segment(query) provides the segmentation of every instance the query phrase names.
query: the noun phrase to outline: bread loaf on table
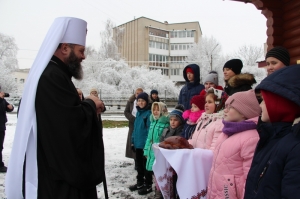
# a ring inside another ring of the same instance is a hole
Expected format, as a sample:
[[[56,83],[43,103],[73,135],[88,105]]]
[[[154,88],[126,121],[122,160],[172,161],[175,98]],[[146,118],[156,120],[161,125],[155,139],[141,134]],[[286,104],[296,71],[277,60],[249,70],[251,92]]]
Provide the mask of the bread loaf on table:
[[[166,138],[163,142],[159,143],[159,147],[167,149],[193,149],[193,146],[188,143],[188,142],[185,138],[178,136],[173,136]]]

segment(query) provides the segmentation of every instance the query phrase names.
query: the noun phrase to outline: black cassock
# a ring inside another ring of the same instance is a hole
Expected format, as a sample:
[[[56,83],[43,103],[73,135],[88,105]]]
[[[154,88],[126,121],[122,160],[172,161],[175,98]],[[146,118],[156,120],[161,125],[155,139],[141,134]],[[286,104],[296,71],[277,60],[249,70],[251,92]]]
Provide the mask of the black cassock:
[[[66,65],[54,55],[39,79],[36,95],[35,108],[36,106],[37,128],[37,153],[38,175],[38,199],[97,199],[96,185],[102,182],[104,170],[104,149],[102,137],[102,127],[97,118],[96,111],[96,107],[93,101],[88,99],[81,102],[76,89],[71,80],[71,75]]]

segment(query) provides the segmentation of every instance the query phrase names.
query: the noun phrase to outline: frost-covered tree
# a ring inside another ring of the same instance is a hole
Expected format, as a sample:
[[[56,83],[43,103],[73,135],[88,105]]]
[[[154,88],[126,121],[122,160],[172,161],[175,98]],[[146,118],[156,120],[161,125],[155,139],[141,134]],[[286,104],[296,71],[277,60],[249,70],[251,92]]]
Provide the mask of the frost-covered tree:
[[[160,70],[155,70],[149,71],[148,67],[129,67],[127,63],[123,60],[116,60],[110,59],[102,60],[98,57],[97,53],[92,54],[94,55],[89,55],[83,63],[83,67],[84,77],[82,81],[74,80],[75,86],[82,89],[85,94],[88,94],[91,88],[96,88],[101,93],[102,97],[114,98],[118,99],[123,97],[128,98],[128,95],[132,94],[134,90],[138,87],[142,87],[145,91],[149,93],[153,89],[158,90],[161,94],[167,92],[167,96],[174,98],[178,96],[179,92],[179,88],[174,85],[176,84],[162,75]]]
[[[118,60],[120,59],[120,55],[118,52],[118,47],[113,39],[113,29],[115,26],[115,25],[112,21],[108,19],[105,24],[105,27],[104,31],[100,32],[101,42],[99,52],[103,60],[111,58],[111,59]]]
[[[244,65],[252,66],[256,65],[257,60],[263,56],[263,48],[258,46],[252,45],[244,45],[240,47],[239,48],[235,53],[235,57],[240,58],[243,62]]]
[[[160,70],[155,71],[151,71],[146,67],[142,67],[138,66],[134,67],[130,67],[124,60],[119,57],[118,46],[121,46],[122,35],[125,30],[118,28],[114,28],[115,26],[113,22],[108,19],[105,25],[105,30],[100,33],[101,39],[101,44],[98,51],[90,47],[86,47],[86,59],[82,62],[84,75],[83,80],[79,81],[73,80],[76,87],[80,88],[85,95],[89,93],[90,88],[94,88],[98,90],[102,99],[109,98],[113,98],[117,99],[124,98],[128,98],[136,88],[141,87],[147,92],[149,92],[153,89],[158,90],[161,94],[167,92],[167,97],[177,97],[179,93],[179,88],[175,86],[175,83],[163,76]],[[113,41],[113,36],[119,38],[119,42]]]
[[[18,48],[13,37],[0,33],[0,59],[7,68],[13,70],[18,68],[18,64],[17,57]]]
[[[186,62],[189,63],[195,63],[199,65],[200,69],[200,81],[207,75],[209,71],[213,70],[217,70],[220,61],[219,61],[221,50],[221,44],[213,37],[203,37],[200,41],[199,43],[195,43],[190,49],[189,47],[189,54],[186,58]]]
[[[12,74],[13,71],[18,68],[17,54],[18,48],[13,37],[8,36],[1,33],[0,34],[0,82],[1,90],[5,91],[6,92],[11,92],[15,91],[16,87]]]

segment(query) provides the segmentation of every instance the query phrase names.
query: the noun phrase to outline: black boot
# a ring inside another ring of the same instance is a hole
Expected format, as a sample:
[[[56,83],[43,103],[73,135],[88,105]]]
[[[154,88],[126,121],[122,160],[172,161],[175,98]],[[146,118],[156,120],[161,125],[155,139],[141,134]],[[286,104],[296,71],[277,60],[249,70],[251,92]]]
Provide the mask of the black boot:
[[[152,185],[144,185],[144,187],[138,191],[138,194],[141,195],[145,195],[152,192]]]
[[[138,183],[130,186],[129,185],[129,189],[132,191],[140,190],[140,189],[144,188],[144,182],[136,182]]]
[[[155,189],[155,193],[154,196],[150,197],[147,198],[149,199],[164,199],[162,194],[160,190]]]

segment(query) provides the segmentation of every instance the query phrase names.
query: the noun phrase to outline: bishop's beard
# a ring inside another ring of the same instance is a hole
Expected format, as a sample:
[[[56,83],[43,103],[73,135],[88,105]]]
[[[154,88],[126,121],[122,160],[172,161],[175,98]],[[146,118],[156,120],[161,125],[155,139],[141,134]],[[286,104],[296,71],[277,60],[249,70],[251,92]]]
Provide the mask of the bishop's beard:
[[[82,80],[83,76],[83,72],[81,63],[82,59],[81,61],[75,54],[73,50],[70,53],[70,54],[67,60],[68,66],[68,68],[73,77],[78,80]]]

